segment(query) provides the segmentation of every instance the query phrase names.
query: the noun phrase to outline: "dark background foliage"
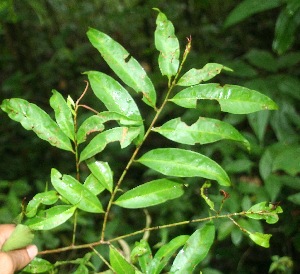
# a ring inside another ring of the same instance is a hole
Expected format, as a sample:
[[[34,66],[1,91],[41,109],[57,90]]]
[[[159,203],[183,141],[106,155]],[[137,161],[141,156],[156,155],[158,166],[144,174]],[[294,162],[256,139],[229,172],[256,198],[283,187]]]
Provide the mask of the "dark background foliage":
[[[157,54],[153,41],[156,14],[151,7],[159,7],[174,24],[183,50],[187,37],[191,35],[193,47],[185,67],[201,68],[208,62],[217,62],[233,68],[236,72],[219,75],[217,80],[221,83],[239,84],[255,89],[271,97],[280,107],[280,111],[238,116],[221,114],[217,105],[213,103],[199,106],[197,112],[191,110],[183,113],[187,122],[195,121],[200,112],[204,116],[208,115],[231,122],[248,138],[252,146],[250,154],[235,143],[225,142],[196,147],[202,152],[218,161],[230,175],[233,183],[230,199],[227,203],[228,211],[237,211],[245,209],[253,203],[263,201],[280,202],[284,210],[277,225],[265,226],[265,231],[273,234],[270,250],[253,245],[236,231],[221,229],[227,224],[220,221],[221,231],[209,257],[203,265],[217,269],[223,273],[267,273],[274,255],[292,257],[295,274],[300,271],[298,259],[300,255],[299,210],[300,199],[290,198],[300,189],[299,166],[300,158],[292,152],[299,150],[300,106],[300,62],[299,39],[282,55],[277,55],[272,49],[276,20],[285,6],[284,2],[278,7],[254,15],[239,23],[228,28],[223,27],[228,14],[241,2],[235,0],[171,1],[122,0],[81,1],[73,0],[16,1],[4,0],[0,6],[0,99],[15,97],[24,98],[51,112],[48,102],[53,88],[59,91],[66,97],[69,93],[75,100],[84,89],[86,77],[80,73],[90,70],[99,70],[110,74],[111,72],[97,52],[89,43],[86,34],[88,27],[96,28],[108,34],[120,43],[142,64],[153,80],[160,95],[164,92],[166,80],[161,78],[157,64]],[[23,198],[29,200],[36,192],[44,190],[52,166],[66,173],[72,173],[74,169],[73,159],[38,139],[32,132],[27,132],[1,112],[0,134],[0,223],[11,222],[20,211]],[[189,189],[191,198],[169,202],[160,210],[150,209],[153,225],[189,219],[207,215],[206,207],[199,203],[199,188]],[[133,211],[119,219],[111,219],[111,235],[120,224],[124,227],[124,231],[143,227],[144,222],[140,212]],[[114,145],[110,145],[105,155],[106,161],[110,161],[116,175],[122,169],[131,149],[121,151]],[[47,242],[40,245],[44,248],[55,247],[67,241],[67,233],[56,234],[40,235],[41,239],[48,238]],[[153,244],[168,239],[177,234],[192,231],[192,226],[166,232],[161,230],[152,240]],[[89,227],[80,240],[89,241],[96,237],[94,224],[82,216],[81,225]],[[154,175],[138,169],[128,179],[128,187],[135,185],[139,181]],[[147,146],[168,145],[154,134]],[[171,106],[164,114],[166,118],[177,117]],[[92,97],[86,96],[85,103],[97,108]],[[68,232],[68,226],[61,229]],[[212,190],[211,196],[218,194]],[[146,114],[148,109],[141,109]],[[252,226],[258,225],[255,221]]]

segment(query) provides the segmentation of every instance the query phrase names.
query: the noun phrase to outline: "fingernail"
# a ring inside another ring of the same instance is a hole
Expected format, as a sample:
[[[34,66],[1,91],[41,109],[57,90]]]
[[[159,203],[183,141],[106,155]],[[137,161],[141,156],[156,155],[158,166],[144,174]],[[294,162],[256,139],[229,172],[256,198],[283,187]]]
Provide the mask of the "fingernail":
[[[34,259],[38,252],[37,246],[35,245],[31,245],[26,248],[26,249],[29,256],[31,260]]]

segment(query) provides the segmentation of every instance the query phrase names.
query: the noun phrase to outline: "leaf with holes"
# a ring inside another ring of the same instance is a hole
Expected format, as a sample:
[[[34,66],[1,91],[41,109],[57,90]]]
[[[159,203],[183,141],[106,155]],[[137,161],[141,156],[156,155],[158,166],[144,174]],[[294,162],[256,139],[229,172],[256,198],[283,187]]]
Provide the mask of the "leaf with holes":
[[[207,81],[211,79],[221,72],[222,70],[231,71],[233,71],[231,69],[227,67],[220,64],[214,63],[208,63],[201,69],[191,69],[187,72],[178,80],[177,85],[182,86],[189,86],[198,84],[204,81]]]
[[[1,109],[8,114],[11,119],[21,123],[22,126],[27,130],[31,130],[35,132],[39,138],[48,141],[51,145],[67,151],[73,151],[73,149],[69,138],[64,133],[57,124],[50,117],[47,113],[36,105],[29,102],[25,100],[17,98],[3,100],[1,105]]]
[[[156,23],[157,26],[155,32],[155,45],[156,49],[160,52],[158,60],[159,65],[162,75],[166,75],[169,79],[177,73],[179,66],[179,59],[180,51],[179,42],[174,32],[174,27],[171,21],[168,20],[165,14],[158,9],[156,9],[158,12]]]
[[[262,110],[274,110],[278,108],[275,102],[268,97],[262,94],[257,91],[248,89],[244,87],[233,85],[226,85],[222,87],[218,84],[213,83],[209,84],[201,84],[190,87],[183,90],[176,94],[170,101],[180,106],[187,108],[196,108],[197,102],[199,100],[217,100],[220,105],[223,112],[227,112],[235,114],[246,114]]]
[[[153,84],[143,68],[134,58],[130,56],[128,52],[118,43],[109,36],[91,27],[87,33],[88,37],[93,46],[100,52],[103,58],[110,67],[118,76],[124,83],[132,88],[137,92],[141,92],[143,95],[143,101],[147,104],[155,108],[156,102],[156,92],[154,88]]]
[[[181,118],[172,119],[161,126],[153,129],[153,131],[157,132],[169,139],[179,143],[193,145],[197,143],[204,144],[215,142],[223,139],[227,139],[243,143],[248,150],[250,149],[250,144],[234,127],[227,123],[214,119],[200,117],[195,123],[189,126],[185,123],[181,121]]]

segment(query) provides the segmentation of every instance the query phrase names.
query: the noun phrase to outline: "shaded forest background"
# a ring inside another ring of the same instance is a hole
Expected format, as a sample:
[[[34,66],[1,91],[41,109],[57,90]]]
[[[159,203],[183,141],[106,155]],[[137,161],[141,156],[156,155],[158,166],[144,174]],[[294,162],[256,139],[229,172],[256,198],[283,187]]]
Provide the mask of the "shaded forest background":
[[[228,121],[241,131],[251,143],[252,149],[250,153],[229,141],[199,147],[200,151],[218,161],[229,174],[234,184],[228,207],[233,211],[249,208],[252,203],[262,201],[279,202],[284,211],[278,223],[271,226],[254,222],[248,225],[264,226],[265,232],[273,234],[270,249],[264,249],[254,245],[230,228],[217,236],[218,240],[204,266],[220,271],[215,273],[267,273],[272,262],[272,256],[291,257],[286,261],[294,263],[294,273],[300,273],[300,233],[299,229],[300,213],[300,177],[300,40],[297,32],[292,46],[280,55],[272,49],[277,18],[286,6],[284,1],[276,7],[253,15],[225,29],[224,25],[230,13],[241,1],[232,0],[172,1],[145,1],[137,0],[81,1],[73,0],[15,1],[5,0],[0,5],[0,99],[15,97],[26,99],[50,111],[48,102],[52,89],[57,89],[66,97],[70,94],[75,100],[84,91],[86,76],[81,73],[90,70],[97,70],[110,74],[110,70],[88,41],[86,32],[90,26],[108,34],[124,46],[144,67],[156,86],[157,92],[164,92],[166,80],[161,78],[157,64],[157,52],[154,47],[153,36],[156,14],[151,8],[157,7],[163,11],[174,25],[183,50],[187,37],[192,36],[192,50],[185,66],[200,68],[209,62],[217,62],[232,68],[235,72],[226,72],[217,77],[219,82],[241,85],[258,90],[272,98],[279,106],[279,110],[275,112],[266,111],[251,115],[234,116],[221,114],[217,105],[212,102],[199,106],[202,116],[208,115]],[[28,132],[0,112],[0,223],[12,222],[20,211],[23,198],[28,200],[38,191],[42,191],[49,180],[50,168],[54,167],[67,173],[72,173],[74,164],[68,156],[36,138],[32,132]],[[190,199],[172,204],[172,214],[168,205],[159,213],[153,213],[154,222],[167,223],[206,215],[208,211],[194,208]],[[128,157],[130,150],[121,151],[111,144],[105,160],[111,162],[116,173],[124,167],[123,163]],[[122,224],[125,228],[139,225],[137,213],[133,212],[112,224],[116,226]],[[57,246],[64,241],[64,236],[57,237],[48,234],[48,242],[41,244],[41,248],[49,248]],[[189,109],[184,115],[187,121],[196,121],[195,112]],[[132,174],[130,179],[133,185],[143,174],[142,169],[139,174]],[[83,237],[93,237],[93,223],[90,228]],[[151,141],[156,144],[163,141],[153,134]],[[86,103],[93,106],[92,97],[86,96]],[[162,238],[171,235],[157,235]],[[164,115],[170,115],[172,109]]]

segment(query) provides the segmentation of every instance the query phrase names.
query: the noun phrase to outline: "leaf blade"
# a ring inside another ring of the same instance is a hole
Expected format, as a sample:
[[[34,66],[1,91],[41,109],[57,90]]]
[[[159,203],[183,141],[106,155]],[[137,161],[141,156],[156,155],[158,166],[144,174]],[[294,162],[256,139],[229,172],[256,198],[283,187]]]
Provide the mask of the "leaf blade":
[[[213,223],[207,223],[201,228],[197,230],[191,235],[187,241],[184,246],[177,255],[175,259],[171,268],[170,273],[177,273],[175,274],[184,273],[193,273],[194,268],[205,258],[210,249],[210,248],[214,241],[215,233],[215,228]]]
[[[268,97],[254,90],[251,90],[247,88],[234,85],[226,85],[222,87],[218,84],[200,84],[185,89],[176,94],[173,98],[168,100],[178,105],[187,108],[196,108],[197,100],[207,99],[210,100],[217,100],[221,107],[221,111],[236,114],[246,114],[262,110],[274,110],[278,108],[275,102]]]
[[[203,177],[208,179],[215,180],[221,185],[228,186],[231,184],[228,176],[224,170],[214,161],[207,157],[201,154],[195,152],[182,149],[172,148],[158,148],[150,151],[146,153],[140,158],[136,161],[167,176],[186,177]]]
[[[74,141],[75,135],[75,131],[73,117],[72,112],[66,101],[65,101],[63,97],[58,91],[54,90],[52,90],[53,95],[51,96],[50,100],[50,104],[53,109],[54,108],[56,121],[61,130],[72,140]]]
[[[72,217],[76,209],[76,206],[63,205],[59,205],[50,208],[46,210],[41,211],[39,215],[29,219],[24,223],[31,229],[34,230],[49,230],[54,228],[62,224]]]
[[[60,174],[54,167],[51,171],[51,182],[57,192],[70,202],[71,204],[84,211],[92,213],[102,213],[104,212],[101,204],[98,198],[78,181],[70,175],[64,175]]]
[[[190,127],[179,118],[172,119],[161,126],[153,129],[153,131],[157,132],[169,139],[183,144],[195,145],[197,143],[201,144],[205,144],[215,142],[223,139],[227,139],[237,141],[243,143],[248,150],[250,149],[250,145],[247,139],[244,138],[234,127],[227,123],[223,122],[219,120],[201,117],[194,123]]]
[[[156,9],[158,12],[156,23],[157,26],[155,32],[155,45],[156,49],[160,52],[158,60],[159,65],[162,75],[166,75],[169,79],[177,73],[179,66],[179,59],[180,51],[179,42],[175,34],[174,26],[173,26],[172,22],[167,19],[166,15],[159,10],[160,9]]]
[[[127,58],[129,58],[129,54],[122,46],[107,35],[91,27],[87,33],[88,38],[92,44],[101,54],[103,58],[106,62],[124,83],[132,88],[137,92],[141,92],[143,95],[143,101],[147,104],[154,108],[156,103],[156,92],[152,83],[150,79],[147,75],[145,71],[139,63],[132,57],[127,61]]]
[[[180,197],[184,193],[182,188],[182,184],[177,183],[167,179],[157,179],[159,180],[154,180],[146,183],[142,185],[136,187],[128,191],[119,197],[114,203],[122,207],[129,208],[142,208],[151,206],[163,203],[169,200],[174,199]]]
[[[2,110],[7,113],[10,118],[18,122],[27,130],[32,130],[36,133],[39,138],[48,142],[53,146],[57,147],[61,149],[73,152],[73,149],[70,140],[62,131],[59,127],[50,117],[47,113],[36,105],[29,102],[25,100],[17,98],[13,98],[11,99],[6,99],[2,102],[1,107]]]

